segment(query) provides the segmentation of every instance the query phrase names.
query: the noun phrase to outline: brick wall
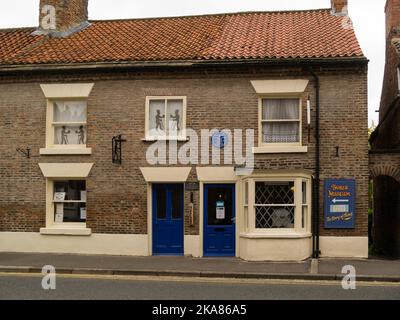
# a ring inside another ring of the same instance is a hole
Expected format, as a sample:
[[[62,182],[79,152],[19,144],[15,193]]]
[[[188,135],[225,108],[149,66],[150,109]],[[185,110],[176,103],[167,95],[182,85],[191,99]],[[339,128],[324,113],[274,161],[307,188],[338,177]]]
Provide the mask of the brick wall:
[[[258,98],[249,81],[257,79],[281,79],[293,77],[309,78],[310,82],[303,96],[303,123],[306,123],[306,100],[309,94],[312,100],[312,121],[315,121],[315,91],[313,78],[299,69],[280,68],[260,69],[256,71],[239,73],[233,70],[200,72],[150,73],[136,73],[83,75],[79,74],[8,78],[0,82],[0,134],[2,138],[0,146],[0,231],[37,231],[45,225],[45,182],[37,163],[48,162],[91,162],[95,164],[87,181],[88,195],[88,212],[87,225],[96,233],[130,233],[139,234],[147,232],[147,215],[146,184],[138,168],[147,165],[145,153],[149,143],[144,142],[145,97],[149,95],[187,95],[187,126],[197,130],[204,128],[255,129],[257,140],[258,116]],[[368,190],[367,115],[367,72],[365,68],[343,69],[342,68],[320,69],[321,80],[321,178],[357,178],[357,228],[353,230],[323,230],[322,204],[321,200],[321,235],[367,236]],[[42,83],[95,81],[95,85],[88,101],[88,147],[94,148],[91,156],[39,156],[38,152],[45,144],[45,130],[46,100],[38,84]],[[307,154],[282,154],[256,155],[256,167],[268,169],[315,169],[315,148],[314,125],[309,143],[307,129],[303,125],[303,144],[310,148]],[[121,167],[111,163],[111,137],[122,133],[127,140],[123,145],[123,161]],[[199,210],[198,204],[199,194],[195,191],[195,227],[189,227],[189,209],[186,200],[185,215],[185,234],[198,234]],[[16,146],[23,148],[32,147],[33,158],[27,160],[15,151]],[[336,159],[336,146],[340,146],[340,156]],[[194,167],[190,179],[195,179]],[[321,181],[321,199],[323,186]]]

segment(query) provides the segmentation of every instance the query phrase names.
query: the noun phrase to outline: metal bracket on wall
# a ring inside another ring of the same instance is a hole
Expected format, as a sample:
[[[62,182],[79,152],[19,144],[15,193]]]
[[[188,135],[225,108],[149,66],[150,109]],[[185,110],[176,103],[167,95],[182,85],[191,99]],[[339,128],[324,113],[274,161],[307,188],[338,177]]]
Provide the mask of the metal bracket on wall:
[[[112,138],[112,162],[118,164],[122,165],[122,142],[126,142],[126,140],[124,139],[122,139],[122,135],[118,135]]]
[[[29,159],[31,156],[31,149],[28,147],[25,149],[18,148],[15,150],[24,156]]]

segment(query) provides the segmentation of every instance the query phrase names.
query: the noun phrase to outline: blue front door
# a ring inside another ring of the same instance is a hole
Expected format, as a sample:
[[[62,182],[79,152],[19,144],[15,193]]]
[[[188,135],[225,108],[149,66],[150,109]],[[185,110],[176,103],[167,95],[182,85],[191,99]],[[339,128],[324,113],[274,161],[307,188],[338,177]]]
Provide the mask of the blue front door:
[[[183,255],[184,224],[183,221],[183,185],[179,184],[154,184],[152,192],[152,205],[153,227],[153,255]]]
[[[204,256],[235,256],[235,184],[206,184],[204,190]]]

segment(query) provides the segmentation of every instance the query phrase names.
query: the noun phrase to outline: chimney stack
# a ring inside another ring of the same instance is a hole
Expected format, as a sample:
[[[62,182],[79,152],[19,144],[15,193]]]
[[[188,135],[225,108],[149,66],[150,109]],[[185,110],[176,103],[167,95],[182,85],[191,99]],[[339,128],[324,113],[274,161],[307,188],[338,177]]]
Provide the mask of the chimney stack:
[[[65,37],[86,27],[89,25],[88,20],[88,0],[40,0],[39,27],[36,33],[43,34],[48,34],[57,37]]]
[[[398,37],[400,34],[400,0],[387,0],[386,3],[385,9],[386,19],[386,37],[389,41],[393,36]]]
[[[337,15],[347,16],[348,14],[348,1],[346,0],[331,0],[331,2],[332,14]]]

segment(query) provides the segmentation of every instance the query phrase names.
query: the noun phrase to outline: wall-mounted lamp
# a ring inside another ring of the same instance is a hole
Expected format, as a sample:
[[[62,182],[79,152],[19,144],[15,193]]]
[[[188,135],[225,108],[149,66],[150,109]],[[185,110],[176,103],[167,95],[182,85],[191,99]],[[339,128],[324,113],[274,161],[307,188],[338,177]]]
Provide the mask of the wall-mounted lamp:
[[[311,123],[311,101],[310,96],[308,96],[307,105],[307,120],[308,136],[308,142],[310,142]]]

